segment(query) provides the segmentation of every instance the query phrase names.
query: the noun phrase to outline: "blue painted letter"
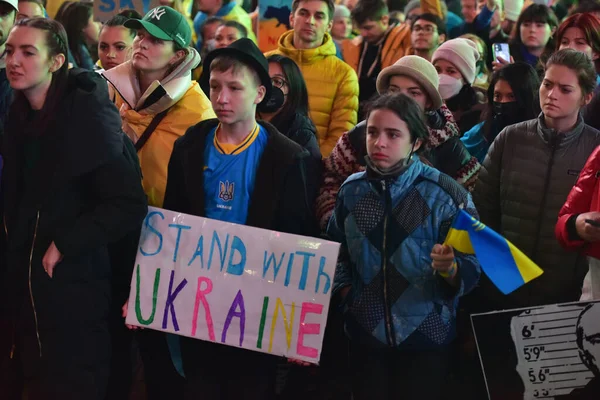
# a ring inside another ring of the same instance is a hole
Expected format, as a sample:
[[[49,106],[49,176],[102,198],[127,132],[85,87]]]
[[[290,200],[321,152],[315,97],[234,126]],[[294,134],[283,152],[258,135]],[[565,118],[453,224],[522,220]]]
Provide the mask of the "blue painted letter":
[[[228,246],[229,238],[229,234],[227,234],[224,249],[221,245],[220,239],[216,231],[214,231],[213,234],[209,256],[208,266],[207,269],[210,269],[212,265],[213,255],[215,244],[218,246],[219,252],[219,258],[221,263],[220,270],[221,271],[223,270]]]
[[[240,238],[234,235],[231,247],[229,261],[227,269],[227,274],[238,275],[242,275],[243,273],[246,261],[246,248],[244,244]],[[240,253],[240,262],[233,264],[234,255],[236,251]]]
[[[147,215],[144,223],[146,228],[149,232],[146,233],[152,233],[158,236],[159,240],[159,244],[157,250],[152,253],[146,252],[140,245],[140,251],[142,255],[147,256],[153,256],[158,254],[162,250],[163,240],[162,234],[158,231],[150,224],[150,220],[153,216],[158,215],[164,220],[164,216],[161,212],[153,211]]]
[[[315,254],[313,253],[301,252],[296,252],[297,255],[302,256],[304,256],[301,276],[299,284],[299,289],[301,290],[305,290],[308,272],[310,262],[310,258],[315,256]]]
[[[170,229],[171,228],[177,228],[178,230],[175,247],[173,255],[173,262],[176,262],[178,253],[179,245],[181,237],[181,233],[183,229],[188,230],[192,229],[191,228],[190,226],[177,224],[169,224]]]
[[[100,11],[105,12],[110,12],[114,10],[115,9],[115,5],[114,0],[100,0],[102,4],[99,7]]]
[[[286,253],[282,253],[280,260],[277,262],[274,254],[272,252],[267,261],[267,251],[264,252],[263,271],[263,279],[264,279],[268,271],[271,264],[273,264],[273,281],[275,281]]]
[[[192,266],[191,265],[198,255],[200,258],[201,266],[202,270],[204,268],[203,257],[203,236],[200,236],[195,252],[192,258],[188,264],[188,266]]]
[[[326,257],[322,256],[321,255],[317,279],[316,282],[315,293],[318,293],[320,284],[321,277],[324,276],[326,280],[323,291],[323,294],[327,294],[330,288],[331,284],[331,280],[330,276],[326,273],[325,274],[324,269],[326,262]]]

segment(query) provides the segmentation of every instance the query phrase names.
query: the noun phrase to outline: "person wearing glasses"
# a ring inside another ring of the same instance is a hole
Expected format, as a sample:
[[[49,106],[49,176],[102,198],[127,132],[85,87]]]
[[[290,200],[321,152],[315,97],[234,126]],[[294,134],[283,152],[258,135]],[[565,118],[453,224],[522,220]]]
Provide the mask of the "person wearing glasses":
[[[413,20],[411,27],[411,39],[412,53],[425,59],[431,62],[433,54],[437,49],[446,39],[446,28],[444,22],[436,15],[429,13],[421,15]]]
[[[390,20],[388,4],[383,0],[376,0],[372,1],[359,1],[352,11],[353,22],[360,32],[360,36],[350,41],[345,41],[342,45],[342,53],[344,61],[356,71],[359,81],[359,121],[364,120],[364,106],[377,94],[376,85],[377,77],[383,69],[392,65],[405,55],[410,54],[411,38],[410,25],[405,23],[396,23]],[[421,0],[420,7],[423,13],[430,13],[441,16],[441,11],[439,7],[439,2],[430,0]]]
[[[263,120],[269,122],[277,128],[277,130],[309,151],[311,155],[319,160],[321,159],[321,153],[317,139],[315,126],[309,116],[308,109],[308,93],[305,81],[299,68],[293,60],[285,56],[277,55],[272,55],[267,58],[269,67],[269,73],[273,87],[272,99],[279,97],[284,99],[277,101],[272,101],[259,108],[258,117]]]

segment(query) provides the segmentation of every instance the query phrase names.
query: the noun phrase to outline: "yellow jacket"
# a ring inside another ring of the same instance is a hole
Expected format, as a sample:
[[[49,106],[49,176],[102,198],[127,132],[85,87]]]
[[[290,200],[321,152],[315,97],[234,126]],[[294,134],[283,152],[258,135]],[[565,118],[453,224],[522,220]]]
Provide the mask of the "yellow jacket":
[[[248,38],[254,42],[258,44],[256,35],[254,31],[252,21],[248,13],[238,4],[233,7],[233,8],[228,14],[222,17],[223,20],[230,21],[235,21],[243,25],[247,30],[248,34]]]
[[[355,126],[357,122],[357,117],[359,86],[357,76],[353,69],[340,59],[336,57],[336,50],[334,42],[330,35],[326,34],[322,45],[316,49],[300,50],[295,48],[292,43],[294,31],[292,30],[283,34],[279,40],[278,49],[267,53],[266,57],[272,54],[281,54],[293,59],[298,65],[306,82],[309,96],[309,106],[310,116],[317,129],[318,138],[322,156],[327,158],[341,135]]]
[[[46,3],[46,11],[48,14],[50,18],[54,18],[57,12],[61,5],[61,4],[65,2],[65,0],[48,0]]]
[[[190,54],[174,71],[161,81],[155,81],[145,92],[141,93],[136,74],[129,61],[101,74],[109,81],[109,92],[120,112],[123,122],[123,130],[136,143],[157,113],[169,110],[138,154],[143,176],[143,188],[148,197],[149,205],[162,207],[166,186],[168,164],[175,140],[184,134],[188,128],[206,119],[216,118],[209,101],[196,82],[191,80],[191,70],[199,61],[200,57],[195,50],[190,49]],[[162,92],[162,96],[148,105],[148,99]]]
[[[381,51],[381,69],[385,68],[392,65],[403,56],[411,54],[411,33],[409,23],[401,23],[397,25],[390,27],[389,31],[384,38],[384,42]],[[344,61],[347,63],[358,73],[361,52],[363,47],[363,38],[359,36],[352,39],[344,40],[341,45]],[[439,0],[421,0],[422,13],[430,13],[438,16],[442,18]]]

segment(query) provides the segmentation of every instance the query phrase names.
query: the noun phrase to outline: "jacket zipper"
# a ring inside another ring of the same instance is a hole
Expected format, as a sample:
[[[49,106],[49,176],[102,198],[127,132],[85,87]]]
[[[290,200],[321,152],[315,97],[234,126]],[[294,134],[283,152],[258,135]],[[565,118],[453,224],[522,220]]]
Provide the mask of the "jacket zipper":
[[[34,318],[36,331],[36,334],[39,350],[40,359],[42,356],[42,346],[40,338],[38,323],[37,313],[32,289],[32,282],[31,278],[32,274],[32,262],[33,254],[37,236],[37,231],[38,229],[40,212],[38,210],[37,214],[35,227],[34,231],[34,235],[31,248],[29,262],[29,277],[28,281],[30,298],[34,314]]]
[[[391,311],[388,302],[388,297],[387,266],[387,253],[386,249],[387,239],[387,226],[388,222],[387,203],[387,190],[385,181],[382,181],[383,194],[385,203],[386,205],[384,213],[383,236],[382,255],[383,261],[383,283],[384,311],[386,326],[386,334],[389,346],[395,346],[395,340],[392,332],[391,315]]]
[[[13,359],[16,348],[15,338],[16,322],[17,321],[13,321],[13,327],[11,335],[11,342],[10,359]],[[6,241],[8,244],[8,232],[6,220],[6,216],[4,214],[3,217],[3,222],[5,234]]]
[[[542,226],[543,216],[547,198],[547,191],[551,175],[551,172],[554,160],[556,148],[556,142],[557,138],[555,136],[552,140],[551,149],[551,156],[548,165],[545,178],[543,189],[543,195],[540,209],[540,213],[537,224],[535,240],[532,254],[532,258],[536,259],[537,254],[539,245],[541,228]],[[533,291],[533,287],[529,285],[529,297],[528,301],[531,302]]]
[[[540,215],[538,219],[535,239],[532,256],[534,257],[537,255],[539,244],[539,239],[542,225],[544,210],[546,205],[547,197],[547,191],[551,175],[551,171],[553,164],[555,155],[556,147],[556,138],[553,139],[551,150],[551,156],[548,165],[546,173],[545,178],[543,189],[543,194],[540,211]]]

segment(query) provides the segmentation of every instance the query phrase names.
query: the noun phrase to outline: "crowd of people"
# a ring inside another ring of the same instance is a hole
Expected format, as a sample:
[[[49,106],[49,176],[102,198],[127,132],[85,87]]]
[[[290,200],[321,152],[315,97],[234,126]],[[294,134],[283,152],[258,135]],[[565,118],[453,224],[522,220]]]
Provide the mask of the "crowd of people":
[[[469,322],[473,313],[600,298],[600,94],[600,2],[559,0],[548,4],[519,0],[412,0],[406,3],[381,0],[292,0],[288,31],[281,35],[275,49],[264,54],[257,46],[256,3],[221,0],[164,0],[144,16],[127,9],[101,24],[94,20],[92,2],[68,1],[51,5],[41,0],[0,0],[0,202],[3,227],[0,238],[0,397],[4,399],[129,399],[141,373],[147,399],[397,399],[488,398]],[[125,325],[130,284],[141,228],[149,206],[264,229],[331,240],[340,244],[320,367],[238,348]],[[511,241],[545,271],[543,275],[506,296],[483,273],[477,258],[442,244],[455,218],[463,210]],[[600,394],[583,390],[576,399],[596,399]]]

